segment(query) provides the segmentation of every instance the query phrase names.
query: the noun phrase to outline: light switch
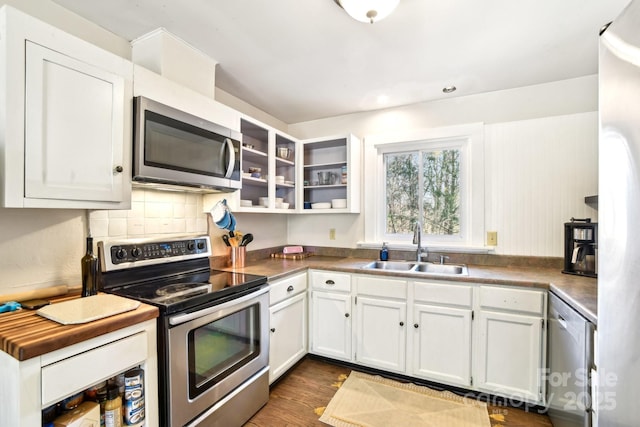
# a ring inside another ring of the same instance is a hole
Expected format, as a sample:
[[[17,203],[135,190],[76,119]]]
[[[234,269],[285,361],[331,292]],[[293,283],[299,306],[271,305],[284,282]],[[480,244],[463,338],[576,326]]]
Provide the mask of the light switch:
[[[498,242],[497,233],[497,231],[490,231],[488,232],[487,233],[487,243],[485,243],[489,246],[497,246]]]

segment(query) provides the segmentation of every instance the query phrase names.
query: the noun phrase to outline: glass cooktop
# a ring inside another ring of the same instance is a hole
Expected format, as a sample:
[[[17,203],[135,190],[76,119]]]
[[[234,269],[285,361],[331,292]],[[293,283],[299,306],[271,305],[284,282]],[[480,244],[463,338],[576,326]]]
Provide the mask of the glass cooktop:
[[[266,284],[267,278],[263,276],[234,272],[230,272],[215,270],[208,270],[191,274],[182,274],[171,277],[158,278],[135,283],[112,286],[104,289],[105,292],[111,293],[141,301],[145,303],[159,307],[162,313],[173,313],[203,308],[204,305],[215,305],[233,298]]]

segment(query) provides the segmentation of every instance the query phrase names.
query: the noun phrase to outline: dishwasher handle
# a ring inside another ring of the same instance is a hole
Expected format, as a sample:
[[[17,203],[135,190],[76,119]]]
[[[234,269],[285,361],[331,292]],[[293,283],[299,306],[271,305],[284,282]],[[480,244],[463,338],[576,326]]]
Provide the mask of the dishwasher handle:
[[[558,323],[561,328],[565,330],[567,329],[567,321],[560,315],[557,316]]]

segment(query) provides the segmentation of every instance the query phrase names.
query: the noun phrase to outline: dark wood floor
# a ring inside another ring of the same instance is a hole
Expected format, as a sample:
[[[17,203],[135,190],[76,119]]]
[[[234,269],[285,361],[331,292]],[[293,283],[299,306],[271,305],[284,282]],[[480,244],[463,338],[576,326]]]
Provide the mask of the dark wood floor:
[[[269,402],[252,418],[246,423],[245,427],[298,427],[327,426],[318,420],[322,409],[326,407],[338,388],[338,384],[347,377],[352,368],[325,362],[308,356],[295,367],[271,388]],[[552,423],[546,416],[509,407],[495,406],[489,405],[488,410],[492,427],[552,427]]]

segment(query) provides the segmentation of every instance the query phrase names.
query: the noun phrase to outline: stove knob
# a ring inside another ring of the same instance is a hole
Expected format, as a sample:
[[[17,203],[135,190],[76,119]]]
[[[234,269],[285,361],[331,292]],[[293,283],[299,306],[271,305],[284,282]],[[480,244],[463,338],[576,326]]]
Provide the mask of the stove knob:
[[[141,255],[141,250],[137,247],[136,247],[132,249],[131,254],[135,259]]]
[[[122,248],[119,248],[116,252],[116,258],[121,259],[122,259],[126,258],[127,254],[127,253],[126,249]]]
[[[189,251],[193,251],[195,248],[195,243],[192,241],[190,241],[189,243],[188,241],[187,248]]]
[[[206,246],[204,241],[199,241],[197,245],[198,249],[202,250],[205,249],[205,245]]]

